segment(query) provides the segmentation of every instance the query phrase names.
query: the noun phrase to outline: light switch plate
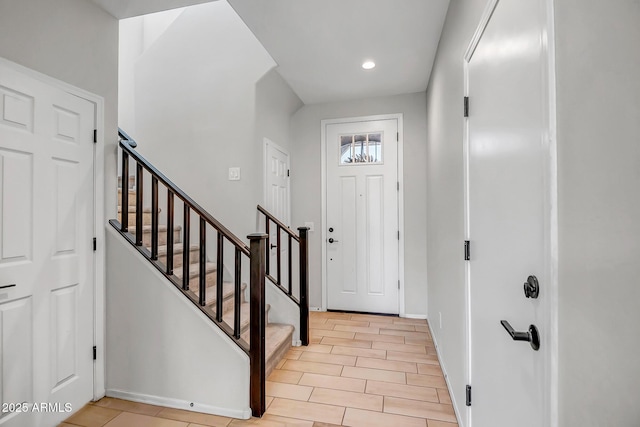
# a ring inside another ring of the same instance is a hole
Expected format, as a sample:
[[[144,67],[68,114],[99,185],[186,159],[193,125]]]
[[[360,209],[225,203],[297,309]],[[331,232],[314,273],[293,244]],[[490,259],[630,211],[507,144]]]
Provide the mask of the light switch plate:
[[[233,181],[241,180],[240,179],[240,168],[238,167],[230,167],[228,171],[228,180]]]

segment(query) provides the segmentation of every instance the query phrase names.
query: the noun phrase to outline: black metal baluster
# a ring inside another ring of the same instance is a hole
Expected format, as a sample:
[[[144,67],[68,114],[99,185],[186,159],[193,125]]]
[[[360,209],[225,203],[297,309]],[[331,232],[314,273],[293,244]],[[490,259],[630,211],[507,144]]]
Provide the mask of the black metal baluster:
[[[216,318],[218,322],[222,322],[223,318],[223,265],[224,261],[223,254],[224,241],[224,237],[222,233],[218,231],[217,238],[217,244],[216,287]]]
[[[289,233],[288,238],[288,294],[292,296],[292,237]]]
[[[137,163],[136,168],[136,241],[136,246],[143,246],[143,172],[144,170],[142,164]]]
[[[182,287],[185,291],[189,289],[189,282],[190,260],[190,208],[188,204],[184,201],[183,218],[183,276],[183,282]]]
[[[151,260],[158,260],[158,228],[159,223],[158,194],[158,181],[157,177],[152,175],[152,203],[151,222],[152,220],[151,229]]]
[[[174,244],[174,194],[172,190],[168,188],[167,197],[167,222],[166,239],[167,243],[166,268],[166,273],[169,275],[173,275],[173,266]]]
[[[241,302],[242,298],[241,279],[241,251],[236,246],[235,253],[235,262],[234,283],[235,287],[234,298],[234,338],[239,339],[241,335]]]
[[[278,224],[276,228],[277,232],[276,246],[277,274],[277,285],[282,288],[281,269],[281,228]]]
[[[122,148],[122,155],[121,198],[121,232],[128,232],[128,228],[129,224],[128,222],[129,190],[128,184],[129,168],[129,156],[127,152]]]
[[[199,270],[199,303],[202,307],[206,305],[206,222],[204,218],[200,217],[200,228],[199,232],[200,240],[200,247]]]
[[[266,236],[267,234],[266,240],[265,269],[267,275],[271,274],[270,273],[270,220],[265,214],[265,230]]]

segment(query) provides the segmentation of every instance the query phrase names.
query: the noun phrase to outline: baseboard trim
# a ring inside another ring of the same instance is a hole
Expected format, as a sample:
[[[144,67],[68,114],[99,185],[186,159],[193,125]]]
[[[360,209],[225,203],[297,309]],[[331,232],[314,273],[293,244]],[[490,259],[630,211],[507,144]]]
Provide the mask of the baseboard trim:
[[[443,362],[438,344],[432,328],[430,322],[427,322],[431,337],[434,343],[439,363],[445,379],[448,391],[453,389],[449,381],[449,378],[446,371],[446,368]],[[457,420],[459,427],[466,427],[462,421],[462,420],[457,402],[455,399],[455,395],[450,394],[452,404]]]
[[[427,315],[425,314],[406,314],[406,313],[400,317],[411,319],[418,319],[427,320]]]
[[[120,390],[106,389],[106,396],[116,398],[137,402],[172,408],[204,413],[221,416],[239,419],[251,419],[251,409],[239,410],[235,410],[226,408],[222,408],[210,405],[157,396],[128,392]]]

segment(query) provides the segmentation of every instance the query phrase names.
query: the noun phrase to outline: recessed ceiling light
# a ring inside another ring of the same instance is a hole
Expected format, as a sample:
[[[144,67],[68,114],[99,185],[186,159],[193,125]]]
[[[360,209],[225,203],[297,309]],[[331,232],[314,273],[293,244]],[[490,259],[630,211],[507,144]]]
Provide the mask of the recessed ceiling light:
[[[366,61],[362,64],[362,68],[366,70],[372,69],[376,66],[375,62],[371,61]]]

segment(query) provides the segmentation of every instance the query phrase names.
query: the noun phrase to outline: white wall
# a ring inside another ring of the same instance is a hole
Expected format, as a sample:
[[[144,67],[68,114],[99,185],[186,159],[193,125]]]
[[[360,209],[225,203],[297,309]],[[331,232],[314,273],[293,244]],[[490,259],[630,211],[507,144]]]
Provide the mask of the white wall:
[[[117,138],[118,20],[87,0],[61,0],[53,2],[46,0],[0,0],[0,56],[27,67],[103,97],[105,101],[105,176],[115,176],[115,150]],[[114,180],[105,180],[105,212],[110,216],[115,212],[116,184]]]
[[[273,68],[276,64],[226,1],[218,1],[187,8],[147,50],[135,60],[134,105],[133,136],[139,143],[138,150],[188,194],[242,239],[256,229],[256,205],[263,202],[263,138],[267,137],[285,147],[289,146],[289,117],[302,103]],[[228,181],[229,167],[241,167],[241,181]],[[121,37],[139,37],[140,31],[135,29]],[[123,59],[122,66],[131,68],[130,59]]]
[[[559,347],[560,427],[640,426],[640,407],[637,402],[640,371],[637,360],[640,346],[636,333],[640,320],[640,116],[640,3],[636,0],[617,0],[605,3],[591,0],[555,0],[557,64],[557,84],[559,227],[560,262],[559,275]]]
[[[406,313],[412,315],[426,315],[427,310],[426,263],[426,199],[425,184],[427,180],[426,165],[426,112],[425,92],[336,103],[305,105],[292,118],[292,137],[295,142],[292,146],[291,186],[292,190],[292,224],[301,225],[309,221],[314,223],[316,231],[309,233],[310,307],[321,307],[321,231],[324,226],[321,221],[321,175],[320,158],[321,130],[320,121],[325,119],[396,113],[404,113],[404,176],[402,180],[404,186],[405,238],[405,303]]]
[[[446,372],[453,396],[459,409],[463,409],[465,401],[466,318],[465,303],[463,246],[464,236],[463,131],[463,57],[474,33],[486,4],[486,0],[451,0],[427,92],[427,132],[428,148],[427,159],[428,229],[427,236],[429,299],[429,320],[441,357],[441,364]],[[466,411],[461,410],[461,425],[467,425]],[[442,329],[439,325],[439,315],[442,315]]]
[[[640,55],[637,46],[640,41],[640,2],[631,0],[621,0],[605,4],[595,1],[555,0],[558,146],[559,232],[559,427],[616,425],[636,426],[640,420],[640,410],[635,401],[640,375],[634,356],[640,348],[631,331],[640,323],[638,276],[640,272],[639,251],[640,219],[640,145],[637,138],[640,133],[640,81]],[[479,0],[452,0],[447,17],[428,91],[428,238],[429,316],[455,399],[462,405],[464,401],[465,316],[464,269],[461,253],[463,237],[463,181],[462,140],[463,55],[487,2]],[[438,313],[442,313],[443,328],[437,328]]]
[[[108,273],[107,302],[107,395],[132,400],[238,418],[249,418],[249,357],[200,311],[129,243],[125,241],[114,228],[107,224],[107,269]]]

